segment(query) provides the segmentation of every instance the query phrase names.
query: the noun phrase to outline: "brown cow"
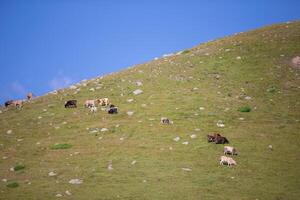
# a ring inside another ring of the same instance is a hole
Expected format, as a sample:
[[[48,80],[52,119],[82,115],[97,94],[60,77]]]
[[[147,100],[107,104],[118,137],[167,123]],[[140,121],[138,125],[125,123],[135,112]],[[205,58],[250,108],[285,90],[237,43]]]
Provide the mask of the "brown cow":
[[[33,94],[31,92],[27,94],[27,100],[31,100],[33,98]]]

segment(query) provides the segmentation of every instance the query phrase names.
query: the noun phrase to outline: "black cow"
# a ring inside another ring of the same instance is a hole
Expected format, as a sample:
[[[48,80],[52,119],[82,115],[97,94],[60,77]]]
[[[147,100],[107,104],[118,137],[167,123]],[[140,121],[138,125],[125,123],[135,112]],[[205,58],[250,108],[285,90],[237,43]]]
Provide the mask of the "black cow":
[[[215,143],[218,144],[224,144],[229,143],[229,142],[226,137],[221,136],[217,136],[215,139]]]
[[[65,104],[65,108],[76,108],[77,106],[77,100],[68,100]]]
[[[111,105],[110,106],[110,107],[108,111],[108,114],[117,114],[118,112],[117,106],[116,108],[113,104]]]
[[[9,107],[8,106],[13,104],[13,100],[9,100],[5,102],[5,107]]]

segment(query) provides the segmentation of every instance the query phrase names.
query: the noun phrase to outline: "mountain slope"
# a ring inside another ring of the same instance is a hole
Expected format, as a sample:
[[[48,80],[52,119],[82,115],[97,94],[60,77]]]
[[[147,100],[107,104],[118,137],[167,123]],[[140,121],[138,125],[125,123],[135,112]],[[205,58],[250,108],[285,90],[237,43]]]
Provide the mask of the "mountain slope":
[[[60,90],[55,94],[45,95],[25,104],[22,110],[8,109],[0,113],[0,157],[0,179],[5,179],[0,183],[1,199],[55,199],[57,194],[69,199],[235,199],[298,199],[299,194],[300,140],[299,132],[300,128],[300,87],[299,69],[291,66],[291,59],[300,54],[300,21],[291,23],[275,25],[206,43],[176,54],[133,67],[118,73],[81,82],[71,88]],[[218,132],[227,137],[231,145],[237,148],[239,155],[234,157],[238,165],[231,168],[219,165],[219,158],[223,153],[223,145],[207,143],[206,134]],[[83,105],[85,100],[107,96],[112,103],[119,107],[119,115],[109,115],[99,108],[97,114],[91,114]],[[77,109],[64,109],[64,101],[77,98],[79,105]],[[54,143],[63,143],[72,144],[70,149],[52,149]],[[160,117],[169,117],[175,124],[165,125],[160,124]],[[24,169],[17,171],[9,170],[18,164],[26,165]],[[84,183],[72,185],[68,182],[72,179],[80,179]],[[251,108],[251,112],[238,112],[243,105]],[[17,181],[20,187],[12,188],[6,186]],[[144,92],[139,95],[132,94],[135,89],[140,89]],[[218,127],[217,123],[222,121],[225,127]],[[48,172],[55,172],[57,176],[49,176]],[[127,115],[128,110],[134,112],[132,116]],[[179,141],[174,141],[175,137],[180,137]],[[100,132],[105,127],[108,131]]]

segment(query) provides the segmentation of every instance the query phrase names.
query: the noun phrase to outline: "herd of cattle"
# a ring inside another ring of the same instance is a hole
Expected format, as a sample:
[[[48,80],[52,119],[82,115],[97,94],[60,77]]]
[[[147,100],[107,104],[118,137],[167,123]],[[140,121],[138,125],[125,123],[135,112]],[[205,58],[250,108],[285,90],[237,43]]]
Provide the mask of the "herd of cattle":
[[[111,104],[110,103],[108,98],[99,98],[101,99],[90,100],[86,100],[84,104],[85,109],[86,108],[89,108],[92,113],[98,112],[97,111],[97,105],[102,106],[109,106],[108,113],[109,114],[116,114],[118,113],[118,109],[115,105]],[[69,100],[65,102],[65,108],[77,108],[77,100]]]
[[[107,110],[108,114],[117,114],[118,112],[118,108],[112,104],[110,103],[108,98],[99,98],[101,99],[90,100],[86,100],[84,104],[84,108],[89,108],[92,113],[98,112],[97,111],[97,106],[109,106],[109,109]],[[234,147],[228,146],[224,146],[224,152],[225,156],[222,156],[220,158],[220,165],[229,165],[227,166],[235,165],[237,164],[235,160],[231,157],[227,157],[226,155],[230,154],[231,156],[237,155],[237,151]],[[216,134],[212,135],[207,135],[207,140],[209,143],[222,144],[228,144],[229,142],[227,138],[222,136],[219,134]],[[12,106],[16,107],[18,109],[22,108],[24,100],[10,100],[5,102],[5,107]],[[65,102],[65,108],[77,108],[77,100],[72,99],[74,100],[69,100]],[[173,124],[173,121],[172,121],[165,117],[161,117],[161,123],[164,124]],[[29,101],[33,98],[33,94],[28,92],[27,96],[27,100]]]

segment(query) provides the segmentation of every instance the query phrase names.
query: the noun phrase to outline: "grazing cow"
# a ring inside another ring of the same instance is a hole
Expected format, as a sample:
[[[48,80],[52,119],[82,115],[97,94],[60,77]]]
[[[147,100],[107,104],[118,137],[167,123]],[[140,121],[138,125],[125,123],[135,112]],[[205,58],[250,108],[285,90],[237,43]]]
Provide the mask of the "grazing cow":
[[[103,106],[107,106],[111,103],[109,103],[109,99],[107,98],[100,98],[99,100],[98,98],[99,104],[99,105]]]
[[[97,107],[95,106],[91,106],[90,108],[90,112],[94,113],[97,112]]]
[[[171,122],[168,118],[164,117],[162,117],[160,122],[163,124],[170,124]]]
[[[13,100],[11,104],[9,105],[12,105],[16,107],[18,109],[22,108],[23,104],[23,100]]]
[[[234,155],[238,155],[238,154],[235,148],[233,147],[228,146],[224,146],[224,153],[225,155],[229,154]]]
[[[84,105],[86,108],[90,108],[91,107],[96,106],[96,103],[100,104],[98,103],[101,102],[97,99],[98,100],[86,100]]]
[[[76,108],[77,106],[77,100],[68,100],[65,104],[65,108]]]
[[[118,112],[117,106],[116,108],[114,105],[110,105],[110,107],[108,111],[108,114],[117,114]]]
[[[220,165],[224,165],[225,164],[229,166],[233,165],[237,165],[236,161],[234,160],[230,157],[225,156],[221,156],[220,159]]]
[[[5,107],[9,107],[8,106],[13,104],[13,100],[9,100],[5,102]]]
[[[27,100],[31,100],[33,98],[33,94],[31,92],[27,94]]]

